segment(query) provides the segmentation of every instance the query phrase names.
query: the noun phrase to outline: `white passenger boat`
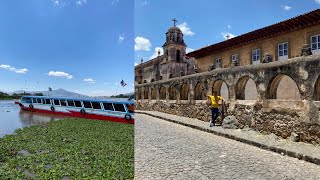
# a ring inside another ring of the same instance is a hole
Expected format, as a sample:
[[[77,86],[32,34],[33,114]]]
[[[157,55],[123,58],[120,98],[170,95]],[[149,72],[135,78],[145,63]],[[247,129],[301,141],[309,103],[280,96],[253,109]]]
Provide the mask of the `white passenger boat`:
[[[101,100],[91,99],[69,98],[48,97],[44,96],[23,96],[20,100],[15,102],[17,104],[24,110],[35,112],[43,113],[60,115],[74,117],[93,119],[103,120],[117,122],[125,123],[134,124],[133,113],[134,115],[134,102],[128,101],[121,101]]]

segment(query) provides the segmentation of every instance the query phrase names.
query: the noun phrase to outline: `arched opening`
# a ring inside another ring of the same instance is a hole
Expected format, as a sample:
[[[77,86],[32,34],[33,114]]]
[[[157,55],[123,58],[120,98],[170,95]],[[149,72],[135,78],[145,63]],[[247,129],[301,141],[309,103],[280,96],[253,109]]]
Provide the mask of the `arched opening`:
[[[170,85],[169,92],[169,100],[176,100],[176,88],[172,85],[171,87]]]
[[[197,84],[195,88],[195,100],[205,100],[205,96],[203,90],[204,85],[202,84],[204,83],[201,82],[197,83]]]
[[[177,50],[176,54],[176,58],[177,62],[180,62],[180,58],[181,60],[180,55],[181,54],[180,50]]]
[[[320,76],[319,76],[316,82],[314,92],[314,100],[316,101],[320,101]]]
[[[154,79],[151,79],[150,83],[151,81],[151,83],[155,81]]]
[[[270,99],[292,100],[300,100],[300,93],[297,85],[292,78],[286,75],[280,74],[282,75],[278,75],[272,79],[268,86],[267,91],[267,98]]]
[[[236,99],[245,100],[256,100],[258,95],[256,85],[254,81],[248,76],[243,76],[245,77],[241,77],[238,81],[235,88],[236,92],[235,90],[236,95]]]
[[[144,99],[148,99],[148,96],[149,92],[147,87],[145,90],[144,88]]]
[[[218,92],[218,95],[223,97],[224,100],[227,101],[229,100],[229,93],[228,86],[226,84],[223,80],[218,80],[216,81],[215,81],[212,87],[212,92],[214,91]]]
[[[157,98],[157,92],[155,88],[153,88],[151,92],[151,99],[153,100]]]
[[[145,81],[144,79],[143,83],[147,83],[146,79]]]
[[[180,99],[183,100],[188,100],[189,89],[189,85],[187,84],[183,84],[181,88]]]
[[[163,100],[166,99],[166,89],[163,85],[160,89],[160,92],[159,93],[160,97],[159,98]]]

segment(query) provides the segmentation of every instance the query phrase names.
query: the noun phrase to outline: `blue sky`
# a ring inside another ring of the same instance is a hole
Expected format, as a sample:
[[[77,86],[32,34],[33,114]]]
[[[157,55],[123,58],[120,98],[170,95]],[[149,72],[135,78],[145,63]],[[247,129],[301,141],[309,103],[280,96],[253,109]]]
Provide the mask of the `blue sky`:
[[[129,0],[12,0],[0,0],[0,90],[9,92],[17,90],[48,90],[48,86],[54,89],[62,88],[71,91],[89,95],[110,95],[134,91],[133,82],[134,78],[133,74],[134,38],[134,19],[133,15],[134,11],[134,1]],[[119,84],[122,78],[128,85],[123,88]]]
[[[226,0],[173,0],[135,0],[135,53],[134,57],[135,65],[140,63],[141,59],[148,60],[155,55],[157,49],[161,48],[165,40],[165,34],[169,28],[173,25],[172,19],[175,18],[178,20],[177,25],[183,30],[185,42],[188,47],[187,51],[195,50],[205,46],[217,43],[225,40],[227,34],[231,37],[237,36],[299,15],[320,8],[320,0]]]

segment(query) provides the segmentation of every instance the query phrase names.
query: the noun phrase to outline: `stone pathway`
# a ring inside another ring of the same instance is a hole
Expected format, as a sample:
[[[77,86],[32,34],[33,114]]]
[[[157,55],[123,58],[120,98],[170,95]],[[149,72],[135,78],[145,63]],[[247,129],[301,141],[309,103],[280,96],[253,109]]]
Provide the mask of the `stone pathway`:
[[[135,175],[136,179],[320,179],[320,166],[315,164],[293,158],[269,151],[236,141],[181,125],[169,122],[147,115],[137,113],[135,116],[136,121],[135,128]],[[187,123],[186,122],[218,131],[227,131],[219,127],[208,128],[208,123],[193,119],[175,116],[157,112],[152,112],[148,111],[143,113],[151,113],[155,116],[163,116]],[[243,137],[253,137],[262,139],[267,143],[272,143],[272,140],[266,136],[253,133],[254,131],[226,130]],[[293,142],[287,142],[291,145],[285,145],[285,140],[281,140],[277,141],[273,140],[273,143],[281,145],[284,147],[292,148],[296,147]],[[314,150],[315,156],[317,147],[308,144],[305,151]],[[300,142],[298,146],[303,147]]]
[[[232,139],[249,144],[259,147],[263,149],[269,150],[293,157],[301,159],[320,165],[320,145],[315,145],[307,143],[299,142],[293,142],[288,139],[284,139],[280,138],[273,134],[268,135],[264,135],[256,131],[249,129],[224,129],[220,126],[209,127],[209,122],[205,122],[194,118],[190,118],[173,115],[155,111],[136,111],[139,113],[143,113],[162,119],[194,128]]]

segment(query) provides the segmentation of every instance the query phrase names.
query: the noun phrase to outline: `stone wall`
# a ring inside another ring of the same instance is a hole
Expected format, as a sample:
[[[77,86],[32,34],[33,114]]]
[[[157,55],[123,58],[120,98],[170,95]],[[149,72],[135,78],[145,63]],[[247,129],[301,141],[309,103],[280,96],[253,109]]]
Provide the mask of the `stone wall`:
[[[298,134],[301,141],[320,143],[320,119],[319,115],[320,99],[320,55],[312,55],[293,58],[286,61],[247,66],[232,67],[214,70],[209,72],[199,73],[172,79],[150,83],[143,84],[135,86],[136,101],[137,109],[146,110],[154,110],[186,117],[195,118],[205,121],[209,121],[211,114],[205,103],[205,94],[211,94],[212,90],[217,90],[224,96],[228,106],[228,115],[234,115],[243,126],[248,126],[265,133],[274,133],[284,138],[290,136],[292,132]],[[256,94],[250,97],[251,100],[246,100],[246,84],[250,82],[250,87],[256,90]],[[294,96],[293,100],[282,100],[287,98],[288,92],[293,92]],[[227,86],[223,89],[228,89],[228,93],[222,92],[223,88],[223,82]],[[203,100],[198,100],[198,96],[204,93]],[[287,86],[290,83],[294,85],[295,89]],[[278,91],[282,86],[282,91]]]
[[[273,133],[283,138],[289,138],[292,132],[298,134],[300,142],[301,141],[320,144],[320,126],[319,109],[312,103],[308,101],[272,101],[263,103],[254,101],[241,101],[243,102],[226,103],[227,111],[224,116],[230,115],[234,115],[238,120],[240,124],[240,128],[247,126],[261,132],[266,134]],[[194,104],[185,103],[177,104],[173,102],[166,103],[165,101],[149,101],[141,102],[142,101],[136,103],[136,109],[140,110],[157,111],[192,118],[196,118],[203,121],[209,122],[211,118],[211,114],[210,110],[205,103],[205,101],[198,101]],[[221,123],[221,115],[216,122]],[[307,113],[309,112],[318,113],[317,115]],[[317,118],[315,119],[310,118],[311,115]],[[277,102],[277,106],[273,105]],[[290,104],[290,108],[288,108],[288,104]]]

